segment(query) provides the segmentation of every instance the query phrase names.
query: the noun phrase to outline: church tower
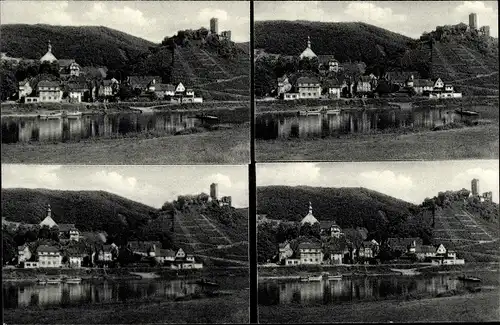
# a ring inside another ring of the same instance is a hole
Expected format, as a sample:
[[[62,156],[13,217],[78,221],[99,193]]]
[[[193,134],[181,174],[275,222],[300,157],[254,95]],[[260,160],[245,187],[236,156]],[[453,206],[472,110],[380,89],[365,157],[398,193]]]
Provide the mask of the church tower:
[[[300,59],[307,58],[309,59],[317,57],[315,53],[313,52],[311,48],[311,43],[310,38],[308,35],[307,45],[306,49],[301,53],[299,57]]]
[[[301,220],[301,224],[303,225],[306,223],[308,223],[312,225],[319,222],[313,215],[312,211],[313,211],[311,202],[309,202],[309,210],[307,215]]]
[[[52,53],[52,47],[49,39],[48,44],[48,50],[44,56],[43,55],[39,62],[43,62],[47,61],[51,63],[57,61],[57,59]]]

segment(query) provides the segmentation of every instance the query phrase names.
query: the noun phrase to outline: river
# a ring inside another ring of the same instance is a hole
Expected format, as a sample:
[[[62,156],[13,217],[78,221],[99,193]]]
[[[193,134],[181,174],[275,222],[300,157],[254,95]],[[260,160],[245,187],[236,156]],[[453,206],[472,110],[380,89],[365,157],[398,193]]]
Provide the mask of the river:
[[[3,308],[12,309],[30,307],[69,307],[84,304],[94,304],[106,302],[124,302],[131,299],[162,298],[166,300],[173,300],[177,298],[211,289],[203,288],[191,280],[175,280],[142,279],[138,280],[114,281],[84,281],[79,284],[50,284],[42,285],[35,283],[3,282],[3,295],[4,299]],[[215,279],[222,285],[216,289],[225,290],[233,290],[247,284],[248,280],[237,277],[226,277],[222,279]]]
[[[454,109],[434,107],[421,108],[416,106],[415,108],[385,108],[375,109],[341,110],[340,113],[333,114],[301,115],[297,112],[263,113],[256,116],[256,138],[261,140],[296,138],[310,138],[332,136],[355,133],[366,133],[407,127],[424,128],[430,129],[466,119],[471,117],[463,117],[456,113]]]
[[[384,276],[345,277],[341,280],[331,281],[307,282],[295,281],[291,282],[261,281],[258,288],[258,303],[262,305],[296,304],[309,305],[323,304],[323,305],[366,300],[377,300],[389,298],[402,299],[408,294],[430,294],[434,295],[453,290],[459,290],[467,286],[472,286],[476,284],[466,283],[458,280],[456,275],[440,274],[441,275],[405,276],[396,276],[392,275]]]
[[[207,123],[214,124],[212,121],[196,117],[197,112],[167,112],[157,111],[155,112],[131,112],[86,114],[78,117],[68,117],[49,118],[37,116],[2,116],[2,143],[33,142],[57,142],[78,141],[93,138],[140,133],[153,132],[158,135],[176,134],[185,130],[202,126]],[[248,108],[241,108],[202,112],[208,115],[214,115],[220,119],[214,123],[223,124],[236,124],[248,122]]]

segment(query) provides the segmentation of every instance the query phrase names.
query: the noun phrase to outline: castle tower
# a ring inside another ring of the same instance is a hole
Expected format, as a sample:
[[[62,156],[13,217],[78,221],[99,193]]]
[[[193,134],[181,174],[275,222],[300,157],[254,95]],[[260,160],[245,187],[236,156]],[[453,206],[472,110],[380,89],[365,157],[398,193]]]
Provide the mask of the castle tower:
[[[211,18],[210,21],[210,32],[213,34],[218,34],[218,19],[216,18]]]
[[[469,15],[469,26],[471,30],[476,30],[478,25],[477,24],[477,15],[476,13],[472,13],[470,14]]]
[[[210,195],[211,199],[215,201],[216,200],[218,199],[218,184],[214,183],[213,182],[210,186]]]
[[[479,196],[479,180],[477,179],[473,179],[471,182],[471,188],[472,196]]]

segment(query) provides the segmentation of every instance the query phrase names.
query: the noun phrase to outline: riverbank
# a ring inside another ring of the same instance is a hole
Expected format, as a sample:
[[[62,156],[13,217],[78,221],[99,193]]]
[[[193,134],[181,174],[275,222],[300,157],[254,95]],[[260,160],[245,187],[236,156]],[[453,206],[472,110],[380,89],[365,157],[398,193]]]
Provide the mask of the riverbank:
[[[259,279],[264,280],[268,279],[273,280],[281,279],[286,280],[294,280],[298,277],[305,276],[313,276],[321,274],[323,272],[328,272],[332,275],[340,274],[344,276],[369,276],[392,275],[397,275],[402,272],[392,270],[409,270],[414,269],[422,274],[465,273],[482,271],[489,272],[498,272],[499,263],[470,263],[463,265],[450,265],[438,266],[426,264],[407,263],[405,264],[392,264],[370,265],[333,265],[311,266],[274,266],[258,267],[258,275]]]
[[[214,101],[214,102],[175,104],[168,102],[130,102],[96,103],[36,103],[32,104],[10,103],[0,103],[0,111],[2,116],[17,116],[45,114],[61,111],[74,112],[81,112],[86,114],[108,112],[106,113],[127,112],[132,112],[142,110],[139,108],[147,108],[148,111],[158,110],[159,111],[194,112],[209,110],[218,110],[235,109],[243,107],[250,109],[250,101]]]
[[[499,106],[499,97],[466,97],[459,99],[433,100],[423,97],[416,97],[414,98],[399,98],[359,99],[321,100],[309,100],[287,101],[280,100],[272,101],[258,101],[256,104],[256,114],[275,112],[295,112],[299,110],[320,108],[326,106],[330,109],[338,108],[347,110],[365,108],[384,108],[400,106],[401,107],[409,107],[410,103],[412,107],[433,107],[456,108],[471,106],[486,106],[495,109]]]
[[[247,323],[249,319],[249,290],[241,289],[228,294],[223,294],[212,296],[187,297],[191,300],[167,301],[160,299],[143,300],[126,302],[93,304],[64,308],[41,308],[35,307],[15,309],[3,309],[4,322],[8,324],[31,324],[35,323],[42,324],[126,324],[177,323]]]
[[[183,135],[172,135],[160,137],[146,138],[89,139],[84,141],[70,143],[26,143],[2,144],[2,163],[89,164],[226,164],[247,164],[250,158],[250,128],[248,124],[242,125],[236,125],[231,129],[219,130]]]
[[[39,279],[58,277],[79,277],[85,280],[91,281],[112,280],[159,279],[192,279],[222,277],[248,277],[248,268],[228,268],[206,267],[202,269],[184,270],[175,270],[165,267],[123,267],[119,268],[109,268],[105,269],[99,268],[53,268],[32,269],[14,268],[2,268],[2,281],[7,282],[35,282]]]
[[[360,134],[349,134],[344,136],[310,139],[256,140],[255,146],[256,150],[256,160],[260,162],[285,160],[286,161],[370,161],[403,160],[437,160],[460,159],[497,159],[499,155],[499,134],[500,130],[498,121],[490,124],[445,130],[413,132],[407,133],[402,132],[398,133]]]
[[[404,301],[400,300],[360,302],[354,302],[324,306],[292,304],[267,306],[259,305],[259,323],[270,323],[277,322],[282,323],[361,322],[421,322],[440,321],[471,322],[494,321],[500,320],[500,308],[498,302],[499,290],[491,290],[477,293],[468,293],[460,295],[445,297],[436,297]]]

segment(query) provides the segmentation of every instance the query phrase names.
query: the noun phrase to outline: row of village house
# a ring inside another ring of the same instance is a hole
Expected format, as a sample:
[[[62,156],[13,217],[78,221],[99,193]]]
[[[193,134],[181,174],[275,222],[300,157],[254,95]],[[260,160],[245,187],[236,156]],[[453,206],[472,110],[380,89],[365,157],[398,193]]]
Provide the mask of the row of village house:
[[[324,239],[334,238],[335,245],[329,247],[329,256],[325,256],[325,245],[322,241],[316,240],[309,240],[300,242],[294,250],[290,242],[286,242],[279,244],[278,253],[278,263],[285,265],[299,265],[340,264],[358,262],[362,262],[367,263],[377,257],[380,251],[380,245],[376,240],[372,239],[371,241],[363,240],[357,247],[349,247],[344,239],[344,233],[339,225],[334,221],[320,221],[313,215],[311,202],[309,204],[309,212],[300,222],[301,226],[307,224],[313,225],[318,223],[320,227],[320,236]],[[419,261],[429,260],[433,263],[438,264],[464,264],[464,259],[457,259],[456,251],[448,250],[441,244],[437,246],[427,245],[423,245],[421,238],[388,238],[387,245],[391,251],[398,252],[404,257],[415,256]],[[355,230],[365,234],[364,238],[365,240],[368,232],[365,228],[359,228]],[[265,217],[260,216],[257,222],[273,222]]]
[[[299,60],[308,59],[317,59],[319,64],[319,77],[315,74],[303,72],[283,76],[277,79],[277,96],[285,100],[310,99],[330,98],[335,99],[342,97],[365,97],[373,93],[376,89],[379,83],[384,82],[390,90],[391,85],[396,85],[402,90],[398,93],[408,96],[410,89],[413,89],[417,95],[426,95],[432,98],[459,98],[463,95],[454,91],[453,85],[444,82],[440,78],[432,79],[420,79],[418,72],[389,72],[378,78],[373,74],[360,76],[357,80],[350,80],[343,75],[344,65],[353,65],[350,63],[340,63],[335,59],[333,55],[316,55],[312,49],[310,37],[308,37],[307,46],[303,52],[299,55]]]
[[[417,79],[411,74],[405,79],[390,79],[390,77],[377,78],[375,75],[371,74],[366,76],[361,76],[353,82],[342,76],[329,78],[325,77],[320,78],[315,76],[289,76],[285,75],[277,80],[277,91],[278,97],[284,100],[311,99],[319,99],[323,98],[338,99],[342,97],[351,97],[353,96],[364,97],[372,93],[376,90],[378,83],[382,80],[387,83],[389,88],[391,84],[399,87],[405,92],[399,91],[400,94],[408,94],[408,90],[413,89],[417,95],[425,95],[431,98],[459,98],[463,95],[454,91],[453,85],[445,83],[441,78],[431,79]]]
[[[18,93],[18,97],[21,102],[31,103],[46,102],[60,102],[64,101],[73,102],[80,102],[84,101],[89,102],[99,100],[108,100],[118,94],[120,87],[125,86],[129,87],[140,96],[146,96],[150,98],[154,94],[158,100],[169,100],[176,103],[195,103],[204,101],[201,97],[195,97],[194,89],[186,88],[180,81],[176,85],[161,83],[161,76],[131,76],[127,78],[123,84],[113,78],[109,80],[103,80],[97,85],[88,83],[84,75],[84,69],[73,59],[57,59],[53,53],[51,44],[49,40],[48,45],[48,51],[39,59],[40,63],[58,63],[61,81],[47,80],[41,80],[35,83],[36,78],[27,79],[19,82]],[[106,73],[104,68],[96,68],[103,79]],[[6,58],[5,53],[2,53],[2,60]],[[67,96],[62,96],[67,92]]]
[[[113,243],[105,245],[105,238],[95,251],[90,252],[81,246],[75,245],[70,245],[79,242],[82,237],[86,237],[76,228],[74,224],[57,224],[52,218],[52,212],[49,204],[47,211],[47,216],[40,222],[39,226],[58,227],[60,242],[69,244],[67,249],[63,249],[55,246],[47,245],[40,245],[34,250],[30,248],[31,244],[25,244],[18,247],[18,266],[25,268],[57,268],[65,266],[76,268],[81,268],[84,264],[84,260],[90,261],[86,264],[92,265],[96,264],[105,266],[117,260],[119,253],[119,247]],[[126,249],[132,254],[140,256],[149,261],[153,258],[158,264],[168,266],[173,269],[196,269],[203,268],[203,263],[197,263],[193,255],[187,253],[181,248],[175,251],[171,249],[163,249],[161,243],[157,241],[131,241],[127,243]],[[62,262],[64,257],[66,257],[67,263]]]
[[[142,97],[146,96],[149,100],[153,94],[160,100],[167,100],[177,103],[199,103],[203,102],[202,97],[196,97],[193,89],[187,88],[180,82],[175,85],[161,83],[161,78],[158,76],[131,76],[122,84],[114,78],[102,81],[97,85],[91,85],[87,82],[63,81],[40,80],[35,86],[31,84],[32,80],[24,80],[19,83],[19,101],[26,103],[57,102],[61,102],[65,101],[78,103],[83,102],[91,102],[97,100],[108,100],[118,95],[120,87],[125,86],[130,87],[135,94],[139,93]],[[64,92],[68,95],[64,99]]]

